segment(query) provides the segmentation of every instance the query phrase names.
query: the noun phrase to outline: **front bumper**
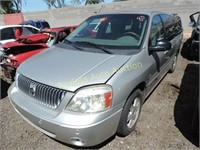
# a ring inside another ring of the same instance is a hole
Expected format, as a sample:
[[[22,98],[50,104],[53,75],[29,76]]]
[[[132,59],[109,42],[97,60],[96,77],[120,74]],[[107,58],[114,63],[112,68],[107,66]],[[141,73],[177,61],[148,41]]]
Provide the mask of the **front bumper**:
[[[63,110],[57,114],[52,113],[48,113],[48,115],[44,116],[45,112],[39,106],[39,104],[35,105],[30,105],[30,102],[27,97],[16,88],[15,83],[11,85],[8,91],[8,95],[12,105],[19,114],[29,123],[37,129],[49,136],[53,138],[68,144],[78,146],[83,146],[85,147],[97,145],[103,142],[116,133],[116,132],[121,114],[122,109],[117,108],[106,112],[93,114],[71,114]],[[37,110],[37,114],[32,113]],[[38,105],[38,111],[36,107],[34,107]],[[71,125],[70,122],[74,122]],[[76,121],[77,125],[74,124]],[[44,113],[40,113],[40,111],[43,112]]]

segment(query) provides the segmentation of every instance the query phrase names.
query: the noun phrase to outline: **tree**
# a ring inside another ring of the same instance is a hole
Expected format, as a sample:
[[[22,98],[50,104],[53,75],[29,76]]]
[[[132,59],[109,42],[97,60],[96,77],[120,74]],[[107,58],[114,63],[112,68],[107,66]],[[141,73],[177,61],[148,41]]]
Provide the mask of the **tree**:
[[[13,1],[15,4],[18,10],[21,12],[22,8],[22,0],[13,0]],[[27,0],[23,0],[25,1]]]
[[[127,1],[129,0],[113,0],[113,2],[118,2]]]
[[[85,5],[98,4],[104,2],[104,0],[86,0]]]
[[[65,0],[44,0],[46,4],[47,4],[49,9],[53,8],[51,7],[56,8],[61,8],[67,6],[65,4]]]
[[[4,0],[0,1],[0,13],[2,14],[6,14],[17,13],[21,12],[21,0]]]
[[[61,8],[66,6],[65,1],[66,0],[44,0],[48,6],[49,9],[54,8]],[[80,5],[81,3],[85,5],[98,4],[104,2],[104,0],[71,0],[71,5],[76,6],[76,5]]]
[[[51,7],[56,7],[55,4],[55,0],[44,0],[48,6],[48,9],[51,9]]]
[[[59,8],[64,7],[65,7],[65,0],[57,0],[58,6]]]
[[[0,4],[0,14],[6,14],[6,12],[1,6]]]

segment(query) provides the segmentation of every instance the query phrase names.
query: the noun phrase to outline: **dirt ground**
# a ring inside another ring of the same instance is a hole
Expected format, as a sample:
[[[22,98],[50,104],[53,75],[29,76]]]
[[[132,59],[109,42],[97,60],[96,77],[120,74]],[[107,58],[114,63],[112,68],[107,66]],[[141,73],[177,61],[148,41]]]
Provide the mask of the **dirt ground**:
[[[178,58],[178,64],[174,74],[167,74],[165,77],[149,97],[143,106],[140,118],[135,131],[128,136],[123,138],[116,136],[114,136],[103,144],[91,148],[89,149],[116,150],[156,150],[164,150],[166,149],[175,150],[179,149],[184,150],[195,150],[199,148],[198,115],[194,116],[197,106],[197,102],[199,99],[199,62],[194,60],[190,60],[186,57],[187,43],[184,43],[182,50]],[[34,149],[41,150],[65,150],[78,149],[62,143],[61,143],[50,138],[34,128],[30,125],[18,115],[11,105],[7,96],[7,90],[9,85],[2,81],[1,84],[0,117],[0,149],[5,150],[26,150],[26,149],[30,150]]]

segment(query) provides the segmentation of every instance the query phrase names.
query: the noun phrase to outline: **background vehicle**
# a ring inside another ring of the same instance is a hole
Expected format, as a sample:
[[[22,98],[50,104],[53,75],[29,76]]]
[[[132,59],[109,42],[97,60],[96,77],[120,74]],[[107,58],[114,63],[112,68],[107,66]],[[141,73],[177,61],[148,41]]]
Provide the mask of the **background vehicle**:
[[[200,12],[196,12],[193,14],[189,16],[191,17],[189,17],[191,22],[188,24],[192,27],[193,27],[192,33],[191,36],[191,41],[189,49],[189,56],[192,57],[198,57],[199,60],[199,52],[200,36]]]
[[[50,26],[48,22],[44,20],[27,20],[29,21],[25,21],[19,24],[24,25],[30,25],[36,27],[40,29],[46,29],[50,28]]]
[[[11,86],[8,92],[9,97],[13,106],[21,116],[33,126],[42,132],[55,139],[77,146],[91,146],[99,144],[115,134],[122,136],[127,136],[134,130],[140,114],[142,105],[148,96],[167,73],[175,70],[183,33],[181,21],[177,15],[155,12],[124,12],[120,13],[99,14],[91,17],[86,20],[71,33],[64,41],[29,59],[18,67],[15,81]],[[90,25],[94,23],[99,24],[95,31]]]
[[[42,32],[37,34],[25,36],[20,36],[17,41],[13,42],[9,42],[3,45],[3,50],[1,50],[1,54],[2,53],[0,57],[1,63],[0,62],[2,74],[2,78],[8,82],[10,82],[14,81],[14,78],[17,67],[24,61],[30,57],[46,49],[51,46],[60,42],[70,33],[70,27],[61,27],[59,28],[54,28],[45,30]]]
[[[19,36],[24,35],[35,34],[39,32],[40,30],[38,28],[28,25],[8,25],[6,26],[0,26],[0,45],[5,44],[7,42],[13,41]]]

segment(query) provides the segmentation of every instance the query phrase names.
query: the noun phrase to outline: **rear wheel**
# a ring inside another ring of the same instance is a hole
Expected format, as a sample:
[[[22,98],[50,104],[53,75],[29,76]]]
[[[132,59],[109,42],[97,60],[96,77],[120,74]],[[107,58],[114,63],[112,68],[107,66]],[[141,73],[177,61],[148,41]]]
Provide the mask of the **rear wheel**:
[[[125,104],[125,105],[122,112],[120,120],[117,131],[117,134],[120,136],[126,136],[130,134],[135,128],[137,122],[140,114],[142,102],[142,92],[140,90],[136,90],[130,97]]]

